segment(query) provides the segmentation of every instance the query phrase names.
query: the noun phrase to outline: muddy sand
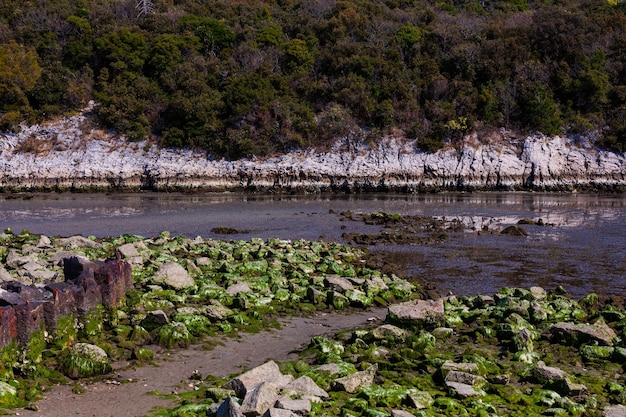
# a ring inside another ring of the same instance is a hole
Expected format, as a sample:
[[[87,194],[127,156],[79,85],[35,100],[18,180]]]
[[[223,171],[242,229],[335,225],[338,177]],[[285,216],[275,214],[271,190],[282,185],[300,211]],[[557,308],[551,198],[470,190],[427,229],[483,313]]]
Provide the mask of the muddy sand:
[[[41,400],[33,404],[38,410],[15,410],[14,415],[48,417],[137,417],[147,415],[156,407],[174,404],[156,393],[167,394],[186,391],[193,389],[193,374],[200,374],[204,379],[208,376],[225,377],[242,372],[270,360],[285,361],[296,359],[298,351],[306,347],[313,336],[334,334],[342,330],[363,327],[381,322],[386,316],[387,308],[374,308],[346,313],[320,313],[308,318],[295,317],[281,319],[282,328],[253,334],[240,334],[238,338],[225,336],[214,339],[219,344],[211,350],[205,350],[201,344],[184,349],[157,352],[154,364],[135,367],[126,362],[114,363],[114,372],[103,379],[77,381],[49,387]],[[84,392],[76,394],[75,384]]]

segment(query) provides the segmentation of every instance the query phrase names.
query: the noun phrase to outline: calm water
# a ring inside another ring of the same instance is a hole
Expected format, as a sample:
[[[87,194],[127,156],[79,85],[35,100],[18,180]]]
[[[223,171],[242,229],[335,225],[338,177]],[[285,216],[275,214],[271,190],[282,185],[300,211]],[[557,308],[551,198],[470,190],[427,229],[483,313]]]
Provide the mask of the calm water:
[[[470,231],[455,235],[446,243],[424,247],[388,247],[409,263],[410,272],[432,282],[441,289],[459,294],[494,293],[499,287],[540,285],[550,289],[562,284],[571,295],[579,297],[589,292],[626,295],[626,196],[616,195],[517,193],[496,193],[401,195],[256,196],[236,194],[185,195],[148,193],[144,194],[41,194],[29,199],[0,197],[0,226],[54,236],[84,235],[111,236],[127,233],[153,237],[166,230],[176,235],[234,239],[264,238],[341,240],[344,232],[377,232],[380,228],[342,220],[340,212],[348,210],[366,213],[375,211],[443,217],[460,220],[477,230],[485,226],[491,229],[507,226],[523,218],[540,219],[554,226],[524,226],[529,233],[527,238],[480,234]],[[218,226],[232,227],[243,233],[226,237],[213,234],[210,229]]]

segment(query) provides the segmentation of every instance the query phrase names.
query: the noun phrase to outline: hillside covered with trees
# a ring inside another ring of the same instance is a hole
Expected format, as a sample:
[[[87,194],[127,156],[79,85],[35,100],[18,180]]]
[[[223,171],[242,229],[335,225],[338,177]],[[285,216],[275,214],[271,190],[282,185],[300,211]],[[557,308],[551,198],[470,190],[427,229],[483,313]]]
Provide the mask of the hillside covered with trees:
[[[338,137],[351,135],[371,141],[390,133],[418,139],[419,148],[432,151],[473,131],[485,132],[501,128],[549,134],[599,132],[599,145],[623,152],[626,148],[626,4],[609,0],[552,0],[533,2],[526,0],[152,0],[77,0],[3,0],[0,4],[0,130],[17,130],[20,124],[41,121],[84,106],[90,99],[98,102],[95,112],[100,123],[138,141],[150,136],[165,146],[204,149],[215,156],[235,159],[253,154],[266,155],[309,146],[326,147]]]

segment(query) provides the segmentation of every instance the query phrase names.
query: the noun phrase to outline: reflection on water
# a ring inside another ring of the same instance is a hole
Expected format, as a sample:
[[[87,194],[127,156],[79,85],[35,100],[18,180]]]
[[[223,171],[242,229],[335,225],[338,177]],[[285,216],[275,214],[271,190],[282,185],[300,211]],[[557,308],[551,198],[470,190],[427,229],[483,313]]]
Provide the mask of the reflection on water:
[[[560,284],[577,297],[591,291],[623,294],[626,287],[626,196],[615,195],[519,193],[458,193],[403,195],[368,194],[360,195],[314,195],[310,196],[221,194],[146,194],[40,194],[27,199],[0,197],[0,225],[19,231],[24,229],[53,236],[83,235],[110,236],[129,233],[152,237],[165,230],[177,235],[223,238],[210,232],[216,226],[230,227],[247,232],[225,238],[248,239],[254,237],[292,239],[323,239],[341,241],[343,232],[374,233],[380,228],[344,220],[339,214],[344,211],[368,213],[376,211],[457,219],[473,230],[455,235],[447,243],[425,247],[394,247],[389,249],[395,251],[408,262],[411,273],[428,279],[441,288],[459,294],[490,293],[503,286],[523,286],[540,285],[551,289]],[[550,226],[523,226],[530,233],[527,238],[493,235],[480,235],[476,232],[485,228],[492,230],[514,224],[521,219],[541,220]]]

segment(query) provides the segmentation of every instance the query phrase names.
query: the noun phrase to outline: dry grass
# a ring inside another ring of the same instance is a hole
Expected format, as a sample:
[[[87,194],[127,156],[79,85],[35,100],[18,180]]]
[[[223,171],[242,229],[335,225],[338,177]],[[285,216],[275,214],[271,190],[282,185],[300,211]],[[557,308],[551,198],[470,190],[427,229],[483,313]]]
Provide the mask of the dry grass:
[[[18,144],[15,150],[16,153],[28,153],[32,154],[37,155],[44,153],[49,153],[55,145],[56,138],[51,139],[47,138],[39,137],[33,134]]]

